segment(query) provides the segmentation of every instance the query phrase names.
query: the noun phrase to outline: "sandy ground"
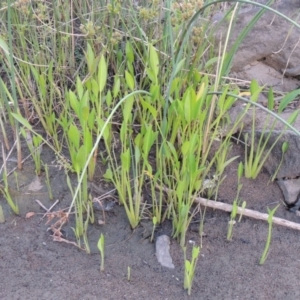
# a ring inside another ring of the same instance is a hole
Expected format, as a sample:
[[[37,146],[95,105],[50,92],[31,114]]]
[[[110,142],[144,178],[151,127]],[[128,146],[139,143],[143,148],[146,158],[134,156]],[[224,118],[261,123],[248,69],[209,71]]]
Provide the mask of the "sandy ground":
[[[202,248],[196,271],[192,294],[189,298],[183,288],[183,253],[176,240],[171,240],[170,250],[175,266],[173,271],[160,266],[155,256],[155,245],[149,241],[145,233],[151,224],[146,219],[135,231],[131,230],[122,207],[115,206],[113,211],[105,214],[105,225],[94,225],[90,227],[89,238],[92,253],[89,255],[70,244],[52,241],[51,234],[47,231],[46,218],[42,219],[43,210],[34,200],[39,199],[47,208],[54,202],[49,201],[45,186],[38,192],[28,191],[29,184],[35,179],[31,164],[28,160],[19,176],[21,191],[15,195],[21,209],[21,217],[11,214],[3,197],[0,198],[0,203],[4,207],[6,222],[0,225],[0,298],[4,300],[25,299],[243,299],[300,299],[299,250],[299,232],[274,225],[271,248],[266,263],[262,266],[257,265],[263,251],[269,227],[266,222],[245,218],[235,225],[233,239],[230,243],[226,239],[229,214],[224,212],[210,209],[206,213]],[[282,194],[275,182],[268,184],[270,175],[263,173],[255,180],[243,180],[242,199],[247,201],[248,208],[264,212],[280,203],[276,216],[300,223],[300,219],[294,214],[287,211],[282,203]],[[60,199],[57,209],[65,208],[71,199],[62,173],[56,168],[50,170],[55,199]],[[236,161],[227,171],[227,177],[220,190],[219,200],[231,204],[236,192]],[[101,232],[106,236],[105,272],[100,272],[100,256],[96,246]],[[200,238],[196,222],[188,232],[187,241],[199,244]],[[171,235],[171,226],[169,220],[157,228],[156,235],[165,234]],[[70,240],[74,239],[71,227],[73,223],[72,219],[64,228],[65,237]],[[30,211],[41,213],[25,220],[25,214]],[[131,270],[130,282],[127,278],[129,266]],[[102,213],[98,212],[96,218],[103,219]],[[242,149],[235,148],[234,156]]]

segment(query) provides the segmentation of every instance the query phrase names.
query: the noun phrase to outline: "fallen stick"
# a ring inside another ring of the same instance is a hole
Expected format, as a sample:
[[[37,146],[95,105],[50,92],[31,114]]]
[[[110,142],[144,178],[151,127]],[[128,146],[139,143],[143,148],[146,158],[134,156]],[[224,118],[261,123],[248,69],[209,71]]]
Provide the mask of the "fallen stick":
[[[233,207],[232,205],[212,200],[210,200],[200,197],[196,197],[194,201],[195,203],[208,207],[225,211],[230,212],[232,211]],[[238,214],[243,214],[241,215],[261,220],[266,221],[268,220],[269,215],[265,213],[261,213],[256,211],[244,208],[238,207]],[[276,217],[272,217],[273,224],[276,224],[290,228],[298,230],[300,230],[300,224]]]
[[[194,204],[195,203],[208,207],[225,211],[230,212],[232,211],[233,207],[232,205],[200,197],[196,197],[194,200]],[[269,215],[265,213],[260,213],[260,212],[244,208],[238,207],[237,213],[244,216],[265,221],[269,221],[268,220]],[[300,224],[276,217],[273,217],[272,220],[273,224],[275,224],[298,230],[300,231]],[[165,193],[171,192],[168,188],[157,185],[156,188],[161,189],[161,187]]]

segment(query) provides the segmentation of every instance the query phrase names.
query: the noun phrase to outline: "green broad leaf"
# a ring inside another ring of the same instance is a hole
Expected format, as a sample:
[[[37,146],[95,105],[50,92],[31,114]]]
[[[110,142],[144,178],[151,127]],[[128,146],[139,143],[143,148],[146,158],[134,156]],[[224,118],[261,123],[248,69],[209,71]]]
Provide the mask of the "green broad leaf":
[[[111,169],[109,168],[108,168],[103,176],[106,180],[108,180],[112,181],[113,179],[113,174]]]
[[[220,58],[221,57],[214,57],[210,59],[206,62],[204,69],[205,69],[205,70],[216,63],[217,63]]]
[[[87,47],[87,51],[85,53],[85,57],[87,62],[88,68],[88,70],[90,74],[93,74],[95,70],[95,58],[93,50],[90,44],[88,42]]]
[[[201,188],[202,184],[202,180],[196,180],[194,183],[193,187],[195,191],[199,191]]]
[[[143,137],[141,133],[138,133],[134,140],[134,144],[139,147],[142,147],[143,143]]]
[[[112,102],[112,94],[110,89],[109,89],[106,95],[105,100],[106,103],[109,108]]]
[[[29,145],[29,141],[31,143],[29,140],[28,138],[27,140],[27,131],[23,128],[25,127],[21,127],[20,130],[21,133],[24,139],[26,139]]]
[[[185,268],[189,274],[192,270],[192,266],[190,261],[189,260],[185,260]]]
[[[240,180],[242,178],[244,170],[243,162],[240,162],[238,166],[238,180]]]
[[[70,142],[75,148],[77,150],[79,149],[80,137],[80,133],[77,127],[73,124],[71,124],[68,131],[68,139]]]
[[[188,161],[188,171],[192,174],[191,177],[192,181],[193,181],[197,179],[193,176],[196,175],[199,173],[197,169],[196,156],[191,153],[189,153],[188,157],[187,155]]]
[[[156,84],[157,82],[157,76],[156,78],[155,74],[151,68],[146,68],[146,70],[147,76],[148,76],[152,83]]]
[[[85,106],[88,106],[89,108],[89,102],[90,98],[89,96],[89,92],[87,89],[84,93],[82,98],[80,99],[79,100],[80,106],[79,110],[80,109]]]
[[[182,146],[181,149],[181,153],[182,151],[183,156],[186,156],[188,153],[190,149],[190,141],[185,141]]]
[[[83,96],[83,85],[81,80],[78,75],[76,78],[76,88],[77,94],[80,100]]]
[[[27,129],[32,130],[32,127],[28,121],[19,114],[13,113],[11,113],[11,114],[15,120],[16,120],[21,124],[27,128]]]
[[[183,96],[184,108],[184,115],[186,122],[190,123],[192,120],[192,109],[191,100],[190,89],[187,89],[184,94]]]
[[[222,94],[223,95],[219,96],[219,99],[217,103],[218,103],[218,106],[222,112],[223,108],[224,110],[226,96],[229,88],[229,85],[226,85],[223,91],[222,90]]]
[[[192,260],[193,260],[197,259],[200,253],[200,248],[196,246],[193,246],[192,253]]]
[[[79,115],[80,104],[74,92],[70,90],[68,94],[69,102],[72,109],[73,109],[77,116]]]
[[[103,133],[103,135],[102,135],[105,141],[108,142],[109,142],[110,136],[110,128],[111,124],[109,124],[104,128]],[[102,130],[104,126],[105,123],[101,118],[97,118],[97,122],[99,130]]]
[[[37,69],[38,68],[36,68],[32,66],[31,67],[31,71],[33,75],[35,80],[38,82],[39,80],[39,73]]]
[[[105,55],[101,55],[101,56],[98,68],[98,77],[99,91],[101,94],[104,89],[107,81],[107,65],[104,56]]]
[[[102,254],[104,250],[105,241],[105,238],[103,234],[101,233],[100,237],[97,244],[98,249]]]
[[[199,111],[201,108],[201,102],[196,100],[196,93],[193,87],[191,87],[189,88],[190,92],[190,101],[191,113],[191,117],[192,121],[197,120],[199,115]]]
[[[157,223],[157,217],[155,216],[153,216],[152,220],[154,227]]]
[[[179,160],[178,157],[176,149],[174,145],[168,141],[167,144],[168,147],[165,148],[165,154],[167,158],[172,157],[173,157],[176,163]]]
[[[128,129],[127,128],[127,123],[125,122],[123,122],[121,126],[120,133],[120,138],[121,142],[126,144],[127,142],[127,133]]]
[[[86,149],[88,155],[92,150],[93,146],[93,137],[91,133],[87,127],[84,134],[84,145]]]
[[[53,66],[54,62],[55,61],[51,60],[48,67],[48,71],[47,78],[50,83],[53,84]]]
[[[129,147],[125,152],[121,153],[121,162],[122,170],[126,171],[124,172],[129,172],[130,168],[130,162],[131,162],[130,158],[130,154]]]
[[[157,82],[157,78],[159,70],[159,59],[156,51],[152,44],[149,44],[149,63],[150,67],[153,72],[156,79]]]
[[[186,59],[184,57],[176,66],[174,74],[174,78],[177,74],[182,68]]]
[[[286,140],[284,143],[283,141],[282,148],[282,152],[283,154],[286,153],[289,147],[289,144]]]
[[[132,63],[129,63],[128,60],[126,64],[127,68],[127,70],[133,77],[134,75],[134,68]]]
[[[224,111],[228,111],[236,101],[236,98],[231,96],[229,96],[226,100],[224,104]],[[239,90],[238,88],[236,89],[230,93],[233,93],[231,94],[237,95],[239,94]]]
[[[199,113],[199,109],[201,109],[201,102],[196,100],[196,94],[194,89],[192,88],[194,87],[189,87],[186,91],[183,96],[184,108],[185,120],[188,122],[198,119]]]
[[[279,105],[278,112],[280,113],[286,108],[288,104],[294,100],[300,93],[300,89],[296,89],[298,90],[295,90],[289,93],[281,100]]]
[[[180,182],[179,180],[176,190],[176,195],[178,199],[178,203],[181,203],[183,196],[184,190],[186,189],[185,186],[185,182],[181,180]]]
[[[96,114],[95,108],[91,108],[93,109],[90,111],[87,123],[90,130],[93,130],[95,126]]]
[[[268,218],[268,224],[272,224],[273,222],[273,217],[276,211],[280,205],[279,203],[276,207],[271,210],[267,207],[268,215],[269,213]]]
[[[34,147],[36,147],[36,148],[40,146],[42,141],[42,137],[38,135],[34,135],[33,138],[32,137]]]
[[[192,75],[192,81],[194,85],[198,86],[202,80],[202,74],[199,74],[201,73],[197,70],[199,69],[194,69]]]
[[[151,97],[153,101],[155,101],[159,100],[160,94],[160,85],[155,84],[151,84],[150,89]]]
[[[84,122],[87,122],[89,117],[89,107],[87,106],[83,106],[81,110],[81,117]]]
[[[141,152],[139,147],[140,146],[136,145],[135,144],[134,151],[135,157],[134,155],[135,161],[135,165],[137,166],[140,161],[141,156]]]
[[[47,97],[46,96],[47,91],[46,86],[46,79],[44,75],[45,74],[39,74],[38,84],[38,88],[43,98]]]
[[[117,58],[118,65],[121,65],[123,61],[123,53],[122,49],[119,49],[116,54],[116,58]]]
[[[261,92],[263,88],[259,86],[256,80],[252,80],[250,86],[251,99],[254,103],[255,102],[258,100],[258,97]]]
[[[123,122],[127,123],[131,118],[133,104],[134,102],[134,97],[129,97],[126,101],[124,105],[123,112]]]
[[[79,174],[81,172],[85,165],[87,158],[87,153],[86,149],[84,145],[82,145],[79,149],[77,153],[76,158],[74,164],[74,169],[77,174]]]
[[[120,78],[117,76],[114,77],[113,93],[113,98],[116,98],[118,95],[120,91]]]
[[[179,90],[180,88],[179,89],[180,78],[176,77],[176,79],[175,77],[171,84],[170,93],[170,94],[174,93],[174,92]]]
[[[155,120],[157,116],[157,111],[155,107],[152,106],[146,101],[141,98],[140,101],[140,102],[142,106],[145,110],[149,110],[149,111]]]
[[[143,155],[144,153],[145,157],[148,157],[150,150],[154,143],[157,138],[158,134],[158,132],[154,132],[150,126],[147,126],[146,131],[144,138],[143,149]]]
[[[98,100],[99,88],[99,86],[97,80],[95,78],[91,78],[86,82],[86,86],[91,93],[96,97],[96,101]]]
[[[126,42],[125,51],[127,60],[131,65],[134,61],[134,53],[133,48],[130,42],[128,41]]]
[[[207,87],[205,82],[202,82],[198,91],[196,95],[196,101],[199,101],[206,93]]]
[[[231,217],[233,220],[236,216],[238,209],[237,200],[234,200],[233,203],[232,208]]]
[[[268,106],[267,106],[269,110],[273,111],[274,107],[274,95],[272,87],[271,86],[268,92]]]
[[[9,48],[5,41],[0,37],[0,47],[4,52],[7,57],[8,57],[10,53],[9,52]]]
[[[299,114],[299,110],[295,110],[290,116],[287,121],[290,125],[294,124],[294,123],[296,120]]]
[[[135,85],[133,76],[126,70],[125,71],[125,79],[127,84],[131,91],[135,90],[134,89],[134,87]]]

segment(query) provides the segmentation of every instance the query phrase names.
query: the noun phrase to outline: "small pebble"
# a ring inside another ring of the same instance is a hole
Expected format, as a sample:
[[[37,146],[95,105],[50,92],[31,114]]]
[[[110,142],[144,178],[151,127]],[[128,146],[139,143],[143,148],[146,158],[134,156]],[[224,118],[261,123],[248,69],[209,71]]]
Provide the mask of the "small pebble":
[[[156,241],[156,256],[158,260],[158,262],[163,266],[172,269],[176,268],[175,267],[172,261],[172,259],[169,252],[170,244],[170,237],[166,235],[162,235],[158,237]]]

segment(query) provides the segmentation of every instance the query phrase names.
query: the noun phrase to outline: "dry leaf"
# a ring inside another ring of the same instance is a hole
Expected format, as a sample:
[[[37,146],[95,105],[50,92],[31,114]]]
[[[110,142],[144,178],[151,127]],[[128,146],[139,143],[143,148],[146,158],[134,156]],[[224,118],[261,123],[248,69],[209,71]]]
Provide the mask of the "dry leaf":
[[[106,223],[100,219],[98,219],[98,224],[100,225],[104,225]]]
[[[35,215],[35,212],[28,212],[25,217],[26,219],[30,218]]]

